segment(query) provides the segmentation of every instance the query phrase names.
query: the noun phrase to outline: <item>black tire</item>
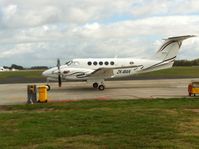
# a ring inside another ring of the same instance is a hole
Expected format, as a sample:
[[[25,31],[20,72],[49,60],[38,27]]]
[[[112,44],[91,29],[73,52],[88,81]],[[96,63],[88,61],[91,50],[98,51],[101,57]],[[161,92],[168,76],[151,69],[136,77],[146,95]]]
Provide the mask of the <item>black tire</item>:
[[[103,85],[99,85],[98,89],[101,91],[103,91],[105,88],[105,86]]]
[[[47,84],[46,87],[47,87],[47,91],[50,91],[51,89],[50,85]]]
[[[94,82],[96,83],[93,83],[93,88],[98,88],[98,83]]]

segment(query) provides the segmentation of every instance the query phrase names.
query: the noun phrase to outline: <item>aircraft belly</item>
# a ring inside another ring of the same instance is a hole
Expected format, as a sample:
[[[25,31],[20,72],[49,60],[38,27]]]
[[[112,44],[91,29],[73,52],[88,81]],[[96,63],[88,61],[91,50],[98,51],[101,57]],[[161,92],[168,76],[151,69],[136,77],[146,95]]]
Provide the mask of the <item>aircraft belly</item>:
[[[47,77],[47,80],[52,81],[58,81],[58,78],[56,77]]]

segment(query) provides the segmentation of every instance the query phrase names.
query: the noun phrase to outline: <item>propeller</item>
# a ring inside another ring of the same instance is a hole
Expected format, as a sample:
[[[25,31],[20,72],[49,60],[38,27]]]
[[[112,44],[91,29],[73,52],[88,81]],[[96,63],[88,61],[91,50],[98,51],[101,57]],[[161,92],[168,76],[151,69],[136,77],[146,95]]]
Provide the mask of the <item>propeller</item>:
[[[58,84],[60,88],[62,84],[61,76],[61,72],[60,65],[61,67],[60,60],[61,59],[57,59],[57,63],[58,73]]]

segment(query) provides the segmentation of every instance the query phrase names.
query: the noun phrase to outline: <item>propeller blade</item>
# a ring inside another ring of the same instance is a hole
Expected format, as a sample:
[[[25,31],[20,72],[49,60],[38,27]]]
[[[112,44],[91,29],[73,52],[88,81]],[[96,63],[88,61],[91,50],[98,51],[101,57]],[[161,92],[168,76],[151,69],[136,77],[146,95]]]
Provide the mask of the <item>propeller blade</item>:
[[[60,60],[61,59],[57,59],[57,63],[58,73],[58,84],[60,88],[62,84],[61,76],[61,72],[60,65],[61,67]]]
[[[61,75],[59,73],[58,78],[58,84],[60,88],[62,85]]]
[[[57,59],[57,66],[59,71],[60,71],[60,67],[61,63],[60,65],[60,59]]]

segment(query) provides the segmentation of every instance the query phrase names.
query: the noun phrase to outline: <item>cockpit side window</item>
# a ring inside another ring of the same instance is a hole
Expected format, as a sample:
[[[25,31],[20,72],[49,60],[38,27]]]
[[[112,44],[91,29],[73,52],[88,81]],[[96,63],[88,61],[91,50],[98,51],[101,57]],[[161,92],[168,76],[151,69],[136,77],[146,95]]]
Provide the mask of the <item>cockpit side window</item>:
[[[65,63],[68,67],[69,66],[72,64],[72,61],[69,61]]]
[[[79,62],[77,61],[69,61],[65,63],[67,64],[65,65],[69,66],[74,65],[75,66],[79,65]]]

